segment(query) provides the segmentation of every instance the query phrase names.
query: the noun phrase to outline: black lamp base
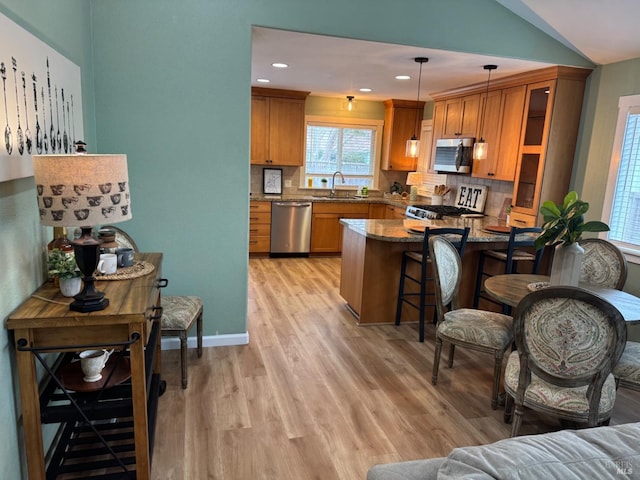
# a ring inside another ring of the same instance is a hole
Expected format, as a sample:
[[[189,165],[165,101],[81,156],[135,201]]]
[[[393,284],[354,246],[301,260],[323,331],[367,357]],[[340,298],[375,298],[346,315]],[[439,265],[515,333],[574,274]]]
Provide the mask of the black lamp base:
[[[89,312],[103,310],[109,305],[109,300],[106,298],[104,293],[97,290],[94,285],[95,279],[93,275],[97,267],[99,259],[99,250],[102,242],[94,238],[92,234],[92,227],[82,227],[82,232],[81,237],[72,242],[76,261],[78,267],[83,274],[83,280],[84,286],[82,291],[78,294],[74,296],[74,301],[70,305],[70,310],[80,312]]]

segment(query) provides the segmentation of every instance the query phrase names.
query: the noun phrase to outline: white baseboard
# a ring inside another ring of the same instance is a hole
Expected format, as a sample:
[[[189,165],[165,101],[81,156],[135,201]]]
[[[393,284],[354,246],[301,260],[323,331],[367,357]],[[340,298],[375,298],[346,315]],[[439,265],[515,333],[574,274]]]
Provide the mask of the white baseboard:
[[[245,345],[249,343],[249,334],[248,332],[240,334],[231,334],[221,335],[203,336],[203,347],[233,346],[234,345]],[[161,341],[161,346],[162,350],[171,350],[180,348],[180,342],[178,337],[164,337]],[[188,338],[187,342],[188,348],[197,348],[197,338],[193,336]]]

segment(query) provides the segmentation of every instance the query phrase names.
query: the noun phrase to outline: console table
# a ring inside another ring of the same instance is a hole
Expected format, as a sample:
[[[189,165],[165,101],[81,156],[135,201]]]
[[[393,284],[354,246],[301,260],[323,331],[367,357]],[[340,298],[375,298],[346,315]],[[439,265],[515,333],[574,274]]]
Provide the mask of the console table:
[[[68,301],[52,283],[46,283],[11,314],[7,322],[7,329],[13,330],[20,386],[28,472],[30,480],[42,480],[55,477],[56,473],[45,472],[45,460],[41,426],[43,422],[61,423],[69,434],[61,434],[59,442],[77,438],[72,428],[80,423],[76,417],[91,419],[91,429],[95,431],[94,420],[108,437],[109,430],[119,429],[116,420],[126,416],[129,435],[132,429],[134,457],[117,462],[126,472],[121,478],[150,479],[151,456],[157,399],[160,391],[160,328],[161,302],[159,289],[167,283],[161,277],[162,253],[137,254],[136,259],[154,265],[153,273],[126,280],[96,282],[97,288],[105,293],[110,302],[105,310],[87,313],[69,311]],[[94,396],[61,388],[59,374],[76,352],[87,348],[115,348],[130,365],[130,379],[117,388],[107,389]],[[61,352],[57,364],[39,387],[36,364],[42,353]],[[59,398],[69,399],[70,406],[66,410],[50,400],[55,395]],[[70,449],[58,446],[55,451],[65,453]],[[120,445],[110,450],[120,451]]]

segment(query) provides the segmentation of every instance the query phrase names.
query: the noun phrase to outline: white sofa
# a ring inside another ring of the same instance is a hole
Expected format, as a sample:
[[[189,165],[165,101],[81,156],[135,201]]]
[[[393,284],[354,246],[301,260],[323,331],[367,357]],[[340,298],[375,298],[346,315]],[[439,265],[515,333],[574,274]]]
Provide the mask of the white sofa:
[[[551,433],[510,438],[486,445],[456,448],[447,457],[377,465],[368,470],[367,480],[398,480],[507,479],[529,480],[550,479],[566,480],[605,479],[619,480],[640,478],[640,423],[627,424],[578,430],[565,430]]]

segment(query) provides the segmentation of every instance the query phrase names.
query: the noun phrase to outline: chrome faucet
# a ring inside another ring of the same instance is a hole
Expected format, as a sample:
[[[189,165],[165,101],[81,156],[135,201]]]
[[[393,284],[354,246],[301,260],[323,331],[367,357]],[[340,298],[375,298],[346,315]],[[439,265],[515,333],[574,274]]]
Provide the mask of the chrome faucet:
[[[332,185],[330,193],[330,197],[335,197],[336,192],[335,189],[335,179],[336,175],[340,175],[343,185],[345,182],[345,180],[343,174],[339,171],[337,171],[333,173],[332,180]]]

